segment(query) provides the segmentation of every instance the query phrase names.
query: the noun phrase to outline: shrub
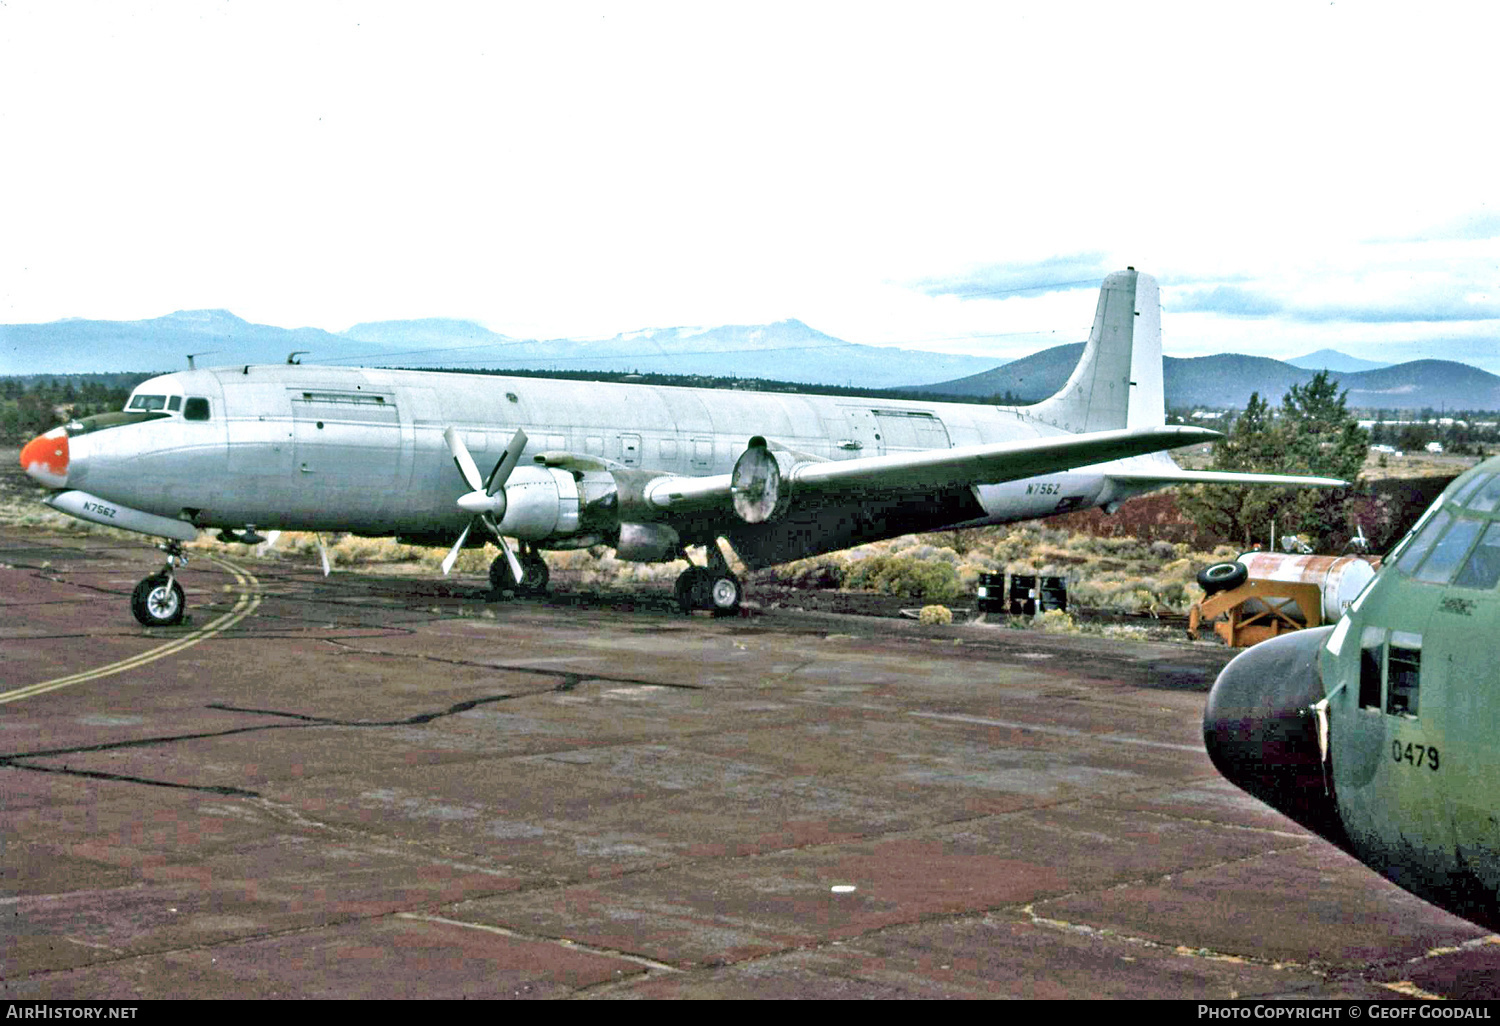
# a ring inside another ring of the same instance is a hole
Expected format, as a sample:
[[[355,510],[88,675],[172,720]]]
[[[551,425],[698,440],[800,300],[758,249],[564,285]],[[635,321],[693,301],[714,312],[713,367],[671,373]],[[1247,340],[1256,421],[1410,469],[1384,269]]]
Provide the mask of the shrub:
[[[1081,633],[1079,628],[1070,614],[1065,611],[1055,609],[1045,611],[1038,614],[1033,621],[1034,626],[1047,633],[1064,633],[1068,634]]]
[[[919,622],[925,625],[947,625],[953,622],[953,613],[946,606],[933,604],[922,607],[919,613]]]

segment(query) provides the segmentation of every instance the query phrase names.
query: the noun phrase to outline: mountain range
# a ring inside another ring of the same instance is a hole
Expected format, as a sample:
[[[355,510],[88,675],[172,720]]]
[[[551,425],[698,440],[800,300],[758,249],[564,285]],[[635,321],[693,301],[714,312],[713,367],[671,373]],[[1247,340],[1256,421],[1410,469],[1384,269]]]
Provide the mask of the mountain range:
[[[0,325],[0,373],[21,374],[185,369],[187,354],[196,354],[198,366],[284,362],[293,351],[306,351],[309,363],[357,363],[375,366],[475,368],[486,367],[525,370],[610,371],[737,376],[878,389],[970,375],[994,366],[994,359],[846,343],[793,319],[766,325],[649,329],[598,339],[528,340],[495,333],[474,322],[444,319],[403,320],[361,324],[336,334],[313,328],[287,329],[250,323],[224,310],[199,310],[139,321],[66,320],[41,324]]]
[[[1347,405],[1352,408],[1500,410],[1500,377],[1462,363],[1438,360],[1420,360],[1351,373],[1334,372],[1341,389],[1347,390]],[[1291,385],[1308,383],[1318,371],[1267,358],[1233,354],[1191,358],[1163,357],[1164,393],[1168,407],[1244,407],[1253,392],[1276,404]],[[1016,402],[1034,402],[1057,391],[1065,382],[1083,351],[1084,343],[1072,343],[1051,348],[976,375],[920,387],[924,393],[970,397],[1011,395]]]
[[[931,394],[976,397],[1011,395],[1015,401],[1036,401],[1062,387],[1082,351],[1083,342],[1057,346],[997,367],[991,358],[851,344],[792,319],[765,325],[647,329],[599,339],[519,339],[490,331],[475,322],[446,319],[403,320],[359,324],[339,334],[312,328],[289,329],[252,323],[223,310],[196,310],[140,321],[65,320],[41,324],[0,325],[0,374],[54,374],[183,369],[191,353],[199,366],[284,362],[293,351],[304,351],[308,363],[354,363],[375,366],[631,372],[741,377],[871,389],[908,388]],[[1353,408],[1500,409],[1500,377],[1466,364],[1440,360],[1420,360],[1389,366],[1324,349],[1289,362],[1236,354],[1164,359],[1165,392],[1168,406],[1242,407],[1254,391],[1277,402],[1291,384],[1305,383],[1322,367],[1336,372]]]

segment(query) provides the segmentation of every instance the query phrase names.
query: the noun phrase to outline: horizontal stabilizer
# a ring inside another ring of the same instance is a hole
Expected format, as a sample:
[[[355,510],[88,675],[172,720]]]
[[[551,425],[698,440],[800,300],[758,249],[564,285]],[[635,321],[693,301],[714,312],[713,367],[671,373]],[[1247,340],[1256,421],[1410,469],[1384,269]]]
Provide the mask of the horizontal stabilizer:
[[[1198,443],[1220,437],[1219,433],[1202,428],[1179,426],[1156,426],[1054,436],[1018,441],[890,454],[882,456],[820,462],[797,461],[783,475],[791,496],[806,494],[908,493],[997,483],[1068,470]],[[708,507],[730,500],[731,475],[698,478],[666,476],[649,483],[645,495],[656,508]]]

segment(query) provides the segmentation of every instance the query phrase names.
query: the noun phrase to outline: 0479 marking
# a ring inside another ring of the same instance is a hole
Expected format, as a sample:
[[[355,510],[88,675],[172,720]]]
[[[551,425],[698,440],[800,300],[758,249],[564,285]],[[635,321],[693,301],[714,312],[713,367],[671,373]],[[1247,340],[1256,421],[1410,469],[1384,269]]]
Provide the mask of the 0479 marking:
[[[1415,767],[1425,767],[1434,772],[1438,771],[1440,764],[1440,753],[1436,747],[1412,743],[1404,743],[1397,739],[1392,739],[1392,760],[1397,763],[1405,763]]]

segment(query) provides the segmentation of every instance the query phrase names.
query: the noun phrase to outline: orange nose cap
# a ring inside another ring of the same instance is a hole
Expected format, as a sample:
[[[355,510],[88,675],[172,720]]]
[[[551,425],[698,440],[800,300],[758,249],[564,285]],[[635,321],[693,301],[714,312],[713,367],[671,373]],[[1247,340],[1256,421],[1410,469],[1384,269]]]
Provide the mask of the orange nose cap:
[[[27,474],[40,483],[48,487],[61,488],[66,486],[69,461],[69,443],[67,434],[64,428],[59,427],[34,439],[23,448],[20,455],[20,464]]]

